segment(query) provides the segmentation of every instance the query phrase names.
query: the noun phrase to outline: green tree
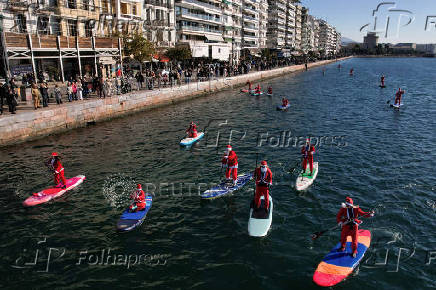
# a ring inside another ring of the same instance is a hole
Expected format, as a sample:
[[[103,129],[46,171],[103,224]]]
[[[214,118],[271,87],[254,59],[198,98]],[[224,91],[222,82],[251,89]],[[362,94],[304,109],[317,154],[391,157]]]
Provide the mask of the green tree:
[[[187,47],[177,47],[173,48],[169,48],[165,53],[165,56],[169,58],[172,61],[181,61],[189,59],[193,58],[192,57],[191,50]]]
[[[146,61],[151,61],[153,55],[156,51],[154,44],[146,39],[141,33],[136,33],[128,36],[123,37],[124,49],[125,55],[131,57],[135,60],[140,64],[141,72],[142,70],[142,64]]]

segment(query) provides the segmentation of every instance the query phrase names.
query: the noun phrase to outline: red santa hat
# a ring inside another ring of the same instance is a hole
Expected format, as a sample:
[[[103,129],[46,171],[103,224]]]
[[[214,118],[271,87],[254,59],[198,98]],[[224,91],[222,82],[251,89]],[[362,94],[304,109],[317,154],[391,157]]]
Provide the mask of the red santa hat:
[[[262,165],[260,166],[267,166],[267,162],[264,160],[263,161],[262,160],[260,164]]]
[[[226,148],[227,150],[231,151],[232,149],[231,145],[227,145]]]
[[[342,207],[344,207],[348,206],[353,207],[354,204],[352,198],[348,197],[346,197],[345,202],[346,203],[342,203]]]
[[[50,155],[53,157],[57,157],[60,155],[56,152],[54,152]]]
[[[142,190],[142,185],[141,184],[137,184],[137,188],[138,190]]]

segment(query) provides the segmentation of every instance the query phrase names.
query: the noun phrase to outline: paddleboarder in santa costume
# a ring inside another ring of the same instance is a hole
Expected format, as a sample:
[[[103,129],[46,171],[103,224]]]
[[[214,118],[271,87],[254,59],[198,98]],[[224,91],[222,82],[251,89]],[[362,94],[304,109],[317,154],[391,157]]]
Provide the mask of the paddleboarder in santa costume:
[[[272,173],[268,166],[267,167],[267,163],[264,159],[264,161],[261,161],[261,166],[255,169],[254,175],[256,186],[256,190],[255,194],[254,201],[256,208],[260,208],[261,202],[261,196],[264,196],[264,199],[266,203],[266,208],[268,211],[269,207],[269,189],[272,184]]]
[[[302,164],[303,172],[304,174],[306,171],[308,161],[309,163],[311,173],[312,176],[313,172],[313,155],[315,152],[315,148],[314,146],[310,144],[310,140],[308,137],[306,140],[306,144],[301,148],[301,152],[303,160]]]
[[[289,102],[286,98],[282,98],[282,107],[284,107],[288,106]]]
[[[399,88],[395,95],[395,98],[394,105],[396,105],[398,104],[399,107],[401,105],[401,101],[402,95],[406,92],[403,90],[400,89],[402,88]]]
[[[355,69],[351,68],[350,71],[349,75],[352,76],[353,76],[354,70]]]
[[[134,200],[134,201],[129,207],[129,211],[132,212],[140,211],[145,209],[146,203],[145,198],[145,194],[143,190],[142,191],[142,186],[141,184],[137,184],[137,188],[136,190],[131,196]]]
[[[223,158],[222,159],[222,168],[226,168],[225,176],[227,180],[228,181],[234,180],[233,181],[233,185],[235,186],[237,182],[238,160],[236,152],[232,150],[232,149],[231,145],[227,145],[225,154]]]
[[[66,187],[66,180],[64,174],[64,168],[61,163],[59,154],[57,152],[53,152],[51,155],[52,157],[46,162],[46,166],[50,168],[49,169],[53,171],[54,177],[54,182],[56,187],[60,187],[63,189],[67,188]]]
[[[268,87],[267,93],[271,95],[272,93],[272,87]]]
[[[191,121],[190,125],[186,131],[186,134],[187,132],[189,138],[193,138],[197,137],[197,125],[195,123]]]
[[[260,94],[261,90],[260,84],[258,84],[255,88],[255,92],[256,94]]]
[[[385,85],[385,77],[383,74],[381,77],[381,87],[384,87]]]
[[[338,250],[344,252],[348,235],[352,237],[352,256],[356,257],[357,253],[358,239],[358,226],[363,222],[358,219],[359,216],[374,216],[374,211],[368,212],[363,212],[359,206],[354,206],[353,201],[350,197],[346,197],[345,203],[342,203],[342,207],[339,211],[337,215],[337,221],[338,225],[342,227],[341,238],[341,248]]]

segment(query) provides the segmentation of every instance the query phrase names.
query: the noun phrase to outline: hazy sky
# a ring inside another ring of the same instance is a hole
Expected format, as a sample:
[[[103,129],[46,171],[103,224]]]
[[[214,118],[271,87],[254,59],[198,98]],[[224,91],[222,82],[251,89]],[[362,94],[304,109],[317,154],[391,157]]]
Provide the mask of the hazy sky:
[[[359,42],[363,42],[363,37],[368,30],[369,26],[372,31],[375,23],[376,23],[376,28],[379,32],[379,42],[383,43],[388,42],[393,43],[404,42],[427,43],[436,43],[436,0],[410,0],[388,1],[360,0],[302,0],[302,5],[309,8],[309,14],[324,19],[337,28],[340,33],[344,36]],[[372,11],[381,3],[387,3],[380,6],[376,14],[377,18],[376,22]],[[360,32],[361,27],[369,23],[371,24]],[[389,16],[389,25],[386,24]],[[387,30],[387,37],[384,36]],[[426,32],[426,23],[428,24]],[[407,23],[411,20],[410,24]]]

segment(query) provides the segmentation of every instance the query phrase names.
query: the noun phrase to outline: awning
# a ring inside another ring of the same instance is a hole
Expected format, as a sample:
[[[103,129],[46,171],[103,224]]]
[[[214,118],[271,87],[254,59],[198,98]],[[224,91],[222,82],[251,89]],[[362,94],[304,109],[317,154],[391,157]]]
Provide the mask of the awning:
[[[154,54],[152,60],[155,61],[165,62],[169,62],[170,60],[169,58],[163,55],[158,54]]]
[[[224,42],[224,40],[222,36],[210,35],[205,35],[206,39],[210,41],[215,41]]]

